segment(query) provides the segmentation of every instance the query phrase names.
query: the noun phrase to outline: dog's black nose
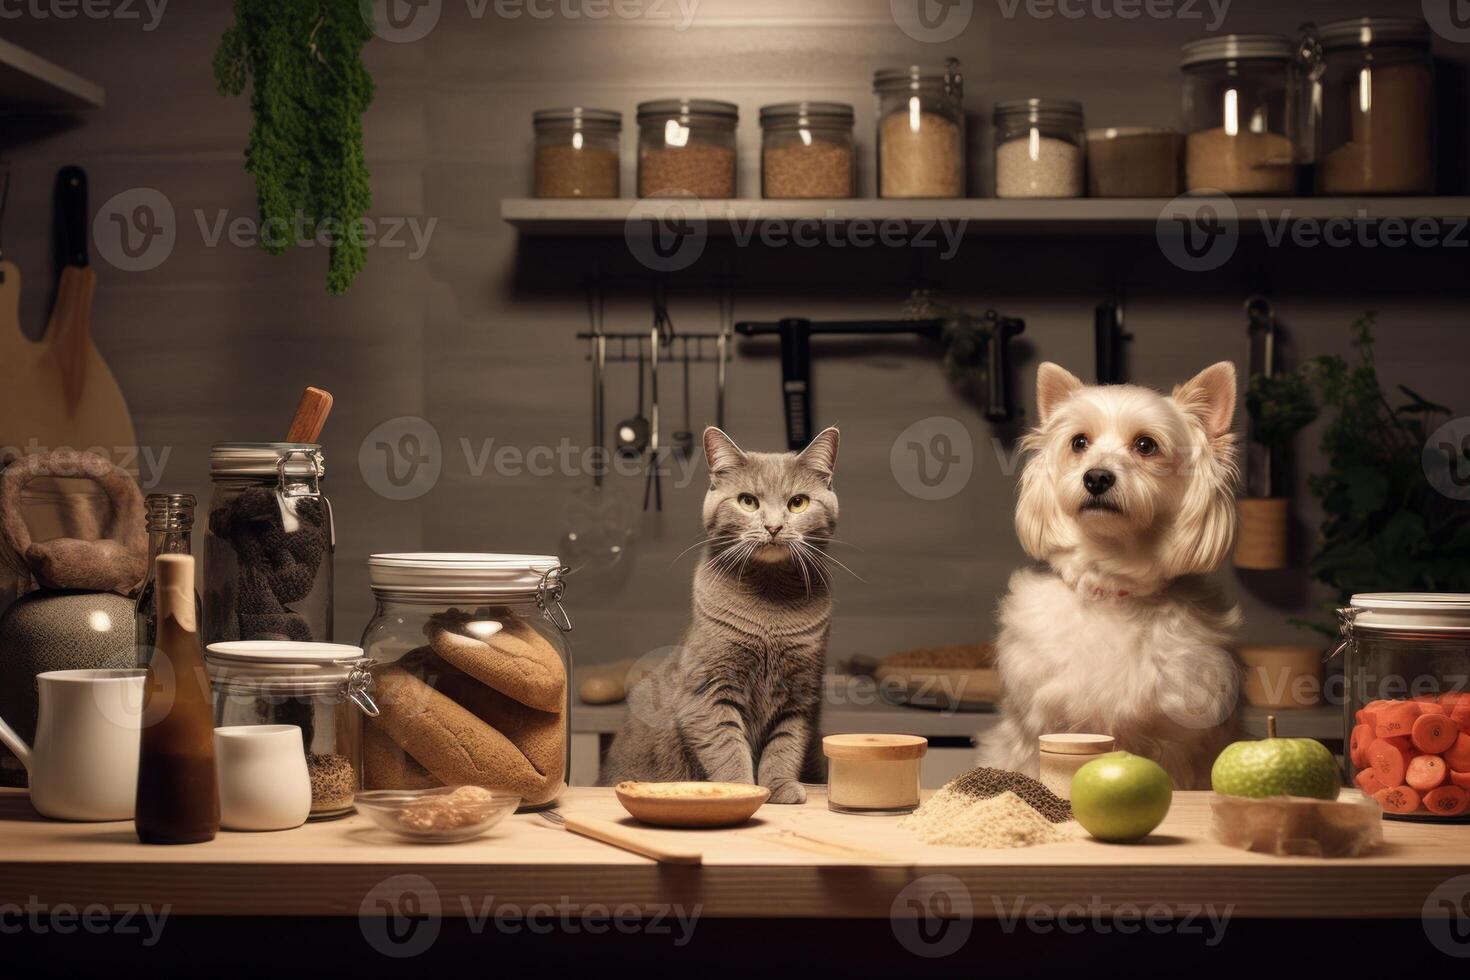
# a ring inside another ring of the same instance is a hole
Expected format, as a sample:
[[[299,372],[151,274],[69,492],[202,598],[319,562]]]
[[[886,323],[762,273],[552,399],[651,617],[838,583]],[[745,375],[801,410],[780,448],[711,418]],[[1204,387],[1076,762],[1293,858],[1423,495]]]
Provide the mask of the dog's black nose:
[[[1113,472],[1103,469],[1090,469],[1083,475],[1083,482],[1087,492],[1093,496],[1101,496],[1114,486],[1116,478]]]

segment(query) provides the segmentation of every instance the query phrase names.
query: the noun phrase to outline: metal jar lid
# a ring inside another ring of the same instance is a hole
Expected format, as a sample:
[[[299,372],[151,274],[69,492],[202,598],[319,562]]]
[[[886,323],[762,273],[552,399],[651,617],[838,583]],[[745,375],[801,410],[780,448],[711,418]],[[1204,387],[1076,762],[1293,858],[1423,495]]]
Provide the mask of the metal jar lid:
[[[854,107],[848,103],[816,101],[801,101],[768,105],[760,108],[760,122],[763,127],[774,127],[852,128],[855,117]]]
[[[1330,22],[1316,29],[1317,40],[1325,51],[1379,45],[1404,45],[1427,46],[1431,43],[1431,30],[1423,19],[1407,17],[1359,17]]]
[[[1071,121],[1080,124],[1083,118],[1083,108],[1081,103],[1071,100],[1040,98],[1024,98],[997,103],[994,108],[994,120],[998,122],[1021,118],[1034,122],[1050,119]]]
[[[1470,594],[1442,593],[1367,593],[1354,595],[1348,608],[1341,612],[1344,634],[1374,632],[1394,635],[1417,634],[1436,634],[1461,637],[1470,634]]]
[[[258,443],[233,442],[215,444],[210,451],[211,477],[215,479],[276,477],[281,476],[304,479],[321,479],[325,474],[324,458],[319,444],[293,443]]]
[[[376,716],[379,711],[370,694],[372,682],[368,668],[372,663],[360,647],[345,644],[289,641],[230,641],[209,644],[205,660],[210,682],[219,694],[292,696],[329,695],[348,697],[370,716]]]
[[[660,123],[672,119],[688,125],[719,125],[733,127],[738,123],[739,109],[736,104],[724,101],[708,99],[663,99],[640,103],[637,108],[637,118],[640,125],[647,123]]]
[[[942,65],[936,66],[914,65],[876,70],[874,75],[873,90],[880,94],[896,93],[905,91],[938,90],[958,98],[963,97],[963,77],[958,59],[950,58]]]
[[[622,113],[613,110],[575,106],[538,110],[533,113],[533,125],[537,127],[546,126],[575,130],[590,129],[602,129],[620,133],[622,126]]]
[[[1290,61],[1296,56],[1297,48],[1291,39],[1283,35],[1269,34],[1232,34],[1193,41],[1183,46],[1181,67],[1188,67],[1209,62],[1260,59]]]

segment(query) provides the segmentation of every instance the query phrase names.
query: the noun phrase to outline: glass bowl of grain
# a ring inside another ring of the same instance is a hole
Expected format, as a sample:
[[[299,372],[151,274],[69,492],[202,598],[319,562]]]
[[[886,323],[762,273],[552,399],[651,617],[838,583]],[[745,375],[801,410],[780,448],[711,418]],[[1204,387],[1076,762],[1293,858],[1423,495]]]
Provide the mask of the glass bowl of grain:
[[[377,790],[360,792],[353,798],[358,811],[367,815],[378,827],[401,838],[420,843],[449,843],[469,840],[483,835],[517,809],[522,799],[516,794],[474,786],[457,786],[409,790]]]

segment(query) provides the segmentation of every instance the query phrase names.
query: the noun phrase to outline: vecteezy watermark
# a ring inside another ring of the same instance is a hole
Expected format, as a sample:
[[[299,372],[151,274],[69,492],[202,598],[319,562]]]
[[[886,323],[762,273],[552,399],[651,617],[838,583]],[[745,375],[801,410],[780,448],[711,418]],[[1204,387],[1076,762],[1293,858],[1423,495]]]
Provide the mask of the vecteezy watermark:
[[[1470,43],[1470,5],[1464,0],[1422,0],[1421,6],[1425,19],[1434,33],[1447,40],[1456,43]]]
[[[936,415],[914,423],[902,431],[890,447],[890,469],[899,486],[919,500],[934,501],[950,498],[961,492],[969,484],[975,464],[975,450],[969,431],[958,419]]]
[[[365,895],[359,907],[359,926],[366,941],[377,953],[400,960],[420,955],[432,947],[440,934],[445,908],[454,908],[471,933],[478,936],[490,930],[506,935],[528,934],[601,935],[611,933],[668,936],[675,948],[689,945],[702,912],[702,904],[689,907],[676,903],[602,905],[598,903],[575,903],[563,895],[555,901],[521,905],[497,900],[493,895],[477,896],[461,895],[446,903],[430,879],[418,874],[402,874],[383,880]]]
[[[155,447],[125,446],[106,447],[102,446],[80,447],[42,445],[36,438],[31,437],[24,446],[12,446],[0,445],[0,467],[20,457],[57,452],[77,452],[99,457],[130,473],[137,473],[139,486],[145,490],[152,490],[162,482],[173,447],[165,446],[160,449]],[[105,475],[100,468],[95,471],[75,474],[80,477],[96,478]],[[90,470],[85,461],[81,469]],[[63,473],[53,473],[60,476],[68,475]]]
[[[947,957],[964,947],[973,929],[973,903],[970,891],[959,878],[948,874],[931,874],[918,878],[904,886],[895,897],[890,907],[890,925],[896,939],[905,950],[919,957],[930,959]]]
[[[693,24],[701,0],[462,0],[467,14],[475,22],[490,17],[510,21],[545,21],[552,20],[600,22],[610,20],[669,22],[677,32],[687,31]],[[407,43],[422,40],[437,27],[443,14],[444,0],[360,0],[363,14],[379,38],[392,42]]]
[[[1431,486],[1444,496],[1458,500],[1470,500],[1470,417],[1461,417],[1447,422],[1430,435],[1423,449],[1422,462],[1424,472]]]
[[[359,447],[358,462],[359,470],[370,489],[388,500],[403,501],[422,497],[435,487],[442,473],[443,461],[442,443],[437,429],[425,419],[415,416],[401,416],[381,423],[365,436]]]
[[[1160,249],[1168,260],[1185,271],[1209,271],[1220,268],[1235,254],[1239,236],[1239,217],[1233,201],[1223,194],[1210,193],[1206,196],[1182,195],[1170,200],[1161,211],[1156,221],[1155,232]]]
[[[624,237],[630,252],[639,263],[654,272],[672,272],[685,270],[695,264],[704,253],[708,237],[708,214],[699,198],[685,196],[654,196],[635,201],[624,223]]]
[[[0,0],[0,20],[18,20],[23,19],[68,21],[80,17],[97,20],[139,21],[143,31],[150,32],[158,28],[170,0]]]
[[[386,250],[407,249],[409,261],[419,260],[427,251],[439,219],[410,216],[366,216],[350,224],[333,219],[312,221],[299,211],[289,221],[231,214],[227,209],[195,209],[191,212],[200,245],[212,249],[225,245],[237,248],[332,247],[355,236],[367,247]],[[156,188],[134,187],[112,196],[98,209],[91,228],[97,250],[108,263],[124,272],[144,272],[160,267],[172,254],[179,238],[179,225],[173,203]]]
[[[1293,208],[1254,208],[1243,212],[1231,197],[1212,191],[1176,197],[1165,205],[1156,219],[1156,239],[1166,258],[1184,271],[1209,271],[1220,268],[1234,256],[1243,230],[1257,230],[1266,247],[1326,248],[1470,248],[1470,218],[1420,216],[1411,218],[1370,214],[1369,208],[1357,208],[1353,214],[1319,217],[1294,213]]]
[[[1008,904],[996,895],[990,900],[1002,932],[1011,934],[1021,929],[1037,934],[1096,935],[1170,934],[1201,937],[1205,947],[1214,948],[1222,942],[1234,912],[1234,904],[1219,908],[1212,903],[1171,905],[1156,903],[1144,906],[1133,903],[1109,903],[1094,895],[1087,903],[1076,902],[1055,906],[1027,903],[1024,897],[1017,897]]]
[[[1422,908],[1421,919],[1426,936],[1441,953],[1454,958],[1470,958],[1470,873],[1450,878],[1435,888],[1426,899]]]
[[[1020,13],[1037,20],[1049,20],[1058,17],[1071,20],[1091,19],[1132,21],[1144,18],[1159,20],[1203,21],[1204,31],[1215,32],[1224,24],[1232,0],[995,0],[1004,19],[1012,20]]]
[[[958,37],[970,25],[974,12],[974,0],[890,0],[891,17],[903,33],[917,41],[931,43],[946,43]]]
[[[1193,730],[1204,730],[1225,724],[1238,702],[1241,679],[1240,672],[1234,661],[1224,650],[1202,646],[1171,657],[1163,666],[1156,699],[1157,705],[1164,715],[1180,727]]]
[[[80,907],[67,903],[45,904],[36,896],[30,896],[24,904],[0,902],[0,936],[27,934],[36,935],[69,935],[80,933],[96,935],[141,936],[141,946],[151,948],[158,944],[173,907],[169,904],[156,909],[150,904],[121,903],[110,905],[94,903]]]

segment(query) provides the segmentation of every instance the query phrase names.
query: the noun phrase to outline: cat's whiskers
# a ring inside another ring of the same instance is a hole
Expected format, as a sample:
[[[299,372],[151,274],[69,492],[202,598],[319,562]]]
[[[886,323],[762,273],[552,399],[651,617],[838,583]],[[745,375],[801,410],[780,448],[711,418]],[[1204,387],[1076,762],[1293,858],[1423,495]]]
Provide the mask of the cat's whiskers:
[[[829,562],[845,571],[861,582],[866,582],[863,578],[844,563],[822,550],[805,541],[800,541],[801,545],[807,552],[820,561]]]
[[[671,560],[670,564],[674,564],[686,555],[695,550],[704,546],[721,542],[729,542],[737,539],[738,535],[727,535],[715,535],[697,542],[682,551]]]

